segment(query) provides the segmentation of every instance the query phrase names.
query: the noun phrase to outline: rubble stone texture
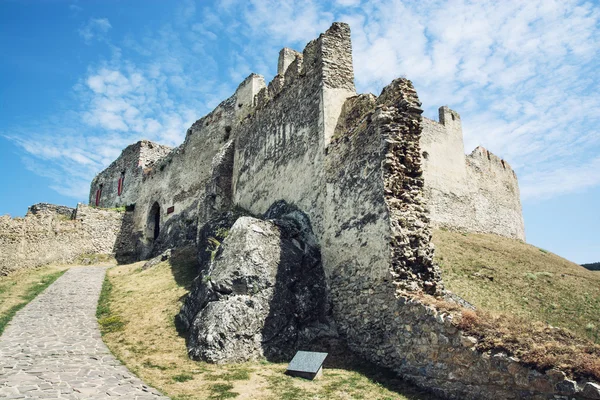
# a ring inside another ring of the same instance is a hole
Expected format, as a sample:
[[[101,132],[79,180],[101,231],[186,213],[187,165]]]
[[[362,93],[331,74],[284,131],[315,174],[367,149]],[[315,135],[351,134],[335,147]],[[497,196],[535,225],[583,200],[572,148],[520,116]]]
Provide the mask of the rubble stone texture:
[[[38,205],[32,206],[25,218],[11,218],[7,216],[0,216],[0,275],[5,275],[17,269],[35,267],[51,263],[70,263],[83,254],[118,254],[117,259],[124,261],[134,258],[134,242],[131,235],[131,213],[98,209],[79,204],[76,210],[60,206]]]
[[[34,300],[16,314],[0,338],[0,399],[102,399],[117,398],[137,400],[168,399],[154,389],[147,386],[116,360],[102,341],[95,316],[96,307],[106,268],[98,267],[84,267],[69,270]]]

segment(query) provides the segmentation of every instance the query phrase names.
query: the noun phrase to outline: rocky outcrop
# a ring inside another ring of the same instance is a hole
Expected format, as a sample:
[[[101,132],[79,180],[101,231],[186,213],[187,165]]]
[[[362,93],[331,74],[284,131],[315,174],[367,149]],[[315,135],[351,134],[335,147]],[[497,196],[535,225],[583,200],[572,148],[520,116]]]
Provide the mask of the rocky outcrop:
[[[336,337],[336,333],[331,316],[331,309],[321,262],[320,252],[309,221],[306,215],[281,201],[269,209],[263,219],[246,216],[238,217],[221,244],[213,237],[209,260],[204,259],[200,274],[194,283],[193,288],[177,318],[178,328],[189,331],[188,352],[192,358],[213,362],[236,362],[265,357],[271,360],[289,359],[300,348],[305,348],[319,339]],[[214,220],[209,226],[219,226]],[[219,219],[232,217],[226,214]]]

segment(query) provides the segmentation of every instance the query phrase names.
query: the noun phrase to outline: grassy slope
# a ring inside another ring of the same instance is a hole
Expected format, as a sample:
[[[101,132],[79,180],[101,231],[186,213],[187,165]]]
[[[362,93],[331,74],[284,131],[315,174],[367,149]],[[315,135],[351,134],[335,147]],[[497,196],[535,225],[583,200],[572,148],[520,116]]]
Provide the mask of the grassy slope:
[[[184,338],[178,336],[173,321],[180,308],[182,299],[193,276],[195,265],[186,261],[185,256],[163,263],[146,271],[141,271],[141,263],[115,267],[109,270],[98,310],[98,315],[105,341],[111,351],[135,373],[148,383],[175,399],[298,399],[432,399],[433,397],[422,394],[396,378],[365,365],[356,365],[345,369],[327,368],[322,379],[311,382],[283,375],[286,365],[260,362],[231,365],[216,365],[191,361],[187,356]]]
[[[506,312],[528,320],[544,322],[570,330],[578,336],[600,344],[600,272],[593,272],[542,249],[514,240],[503,238],[495,235],[465,234],[440,230],[435,230],[434,235],[434,242],[436,246],[436,259],[442,268],[444,281],[448,289],[461,296],[479,308],[494,312]]]
[[[66,271],[67,267],[48,266],[39,268],[22,270],[16,271],[7,276],[0,277],[0,335],[1,335],[9,321],[13,318],[17,311],[22,308],[57,279]]]

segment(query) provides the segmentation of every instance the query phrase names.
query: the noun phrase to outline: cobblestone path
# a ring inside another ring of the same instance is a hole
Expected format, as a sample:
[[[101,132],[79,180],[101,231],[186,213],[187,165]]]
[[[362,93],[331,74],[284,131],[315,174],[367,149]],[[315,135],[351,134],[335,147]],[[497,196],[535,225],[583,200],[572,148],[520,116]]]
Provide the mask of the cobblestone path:
[[[133,375],[117,360],[113,357],[102,341],[95,316],[96,306],[106,269],[102,267],[71,268],[40,295],[16,314],[0,339],[0,399],[111,399],[115,397],[126,399],[168,399]]]

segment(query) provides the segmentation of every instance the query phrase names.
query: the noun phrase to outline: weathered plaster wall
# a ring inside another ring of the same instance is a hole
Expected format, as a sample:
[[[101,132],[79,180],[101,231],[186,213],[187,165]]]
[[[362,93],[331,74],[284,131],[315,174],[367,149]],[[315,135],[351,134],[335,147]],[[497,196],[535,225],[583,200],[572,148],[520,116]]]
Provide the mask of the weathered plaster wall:
[[[63,213],[67,208],[58,205],[53,213],[51,205],[47,205],[44,212],[29,213],[23,218],[11,218],[7,216],[0,217],[0,276],[18,269],[35,267],[51,263],[69,263],[75,260],[79,255],[90,253],[113,254],[117,253],[117,258],[126,257],[132,252],[132,244],[128,230],[128,219],[131,213],[123,213],[93,208],[80,204],[72,216],[68,216]]]
[[[425,195],[430,211],[430,216],[434,226],[486,233],[493,233],[517,239],[525,240],[524,224],[517,178],[509,164],[481,147],[476,148],[469,156],[465,156],[460,115],[446,107],[440,107],[439,112],[440,123],[423,117],[423,133],[421,139],[425,185]]]
[[[198,208],[203,208],[207,193],[207,185],[211,186],[213,175],[213,159],[223,151],[243,119],[247,117],[254,107],[254,97],[259,90],[265,86],[262,77],[252,74],[240,85],[234,95],[220,104],[215,110],[193,124],[187,133],[183,144],[155,163],[151,169],[144,174],[136,202],[136,208],[134,212],[134,229],[138,244],[138,252],[142,258],[158,253],[168,248],[195,243],[198,224],[204,221],[198,219],[204,214]],[[158,238],[154,238],[154,220],[155,204],[159,206],[160,220],[160,232]]]
[[[314,228],[318,236],[322,228],[322,205],[324,198],[323,168],[326,138],[331,136],[344,101],[355,93],[352,68],[350,33],[348,25],[336,23],[325,33],[308,44],[301,55],[283,50],[280,56],[280,74],[275,77],[267,89],[259,93],[257,108],[248,120],[243,123],[236,138],[233,177],[233,202],[257,214],[263,214],[271,204],[282,199],[295,204],[310,216]],[[294,61],[290,62],[290,54],[295,55]]]
[[[145,140],[143,140],[129,146],[124,149],[119,157],[106,169],[97,175],[92,182],[90,187],[89,204],[105,208],[111,208],[131,205],[136,203],[143,176],[146,169],[151,167],[154,163],[168,154],[171,150],[171,148]],[[122,190],[119,195],[119,181],[121,180]],[[96,198],[101,188],[98,204],[96,204]]]

